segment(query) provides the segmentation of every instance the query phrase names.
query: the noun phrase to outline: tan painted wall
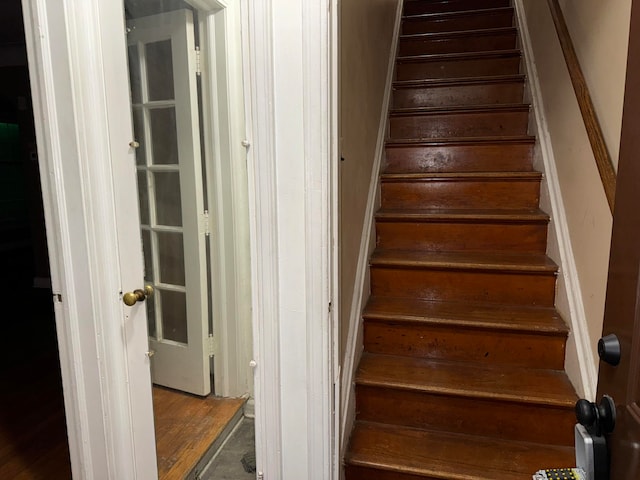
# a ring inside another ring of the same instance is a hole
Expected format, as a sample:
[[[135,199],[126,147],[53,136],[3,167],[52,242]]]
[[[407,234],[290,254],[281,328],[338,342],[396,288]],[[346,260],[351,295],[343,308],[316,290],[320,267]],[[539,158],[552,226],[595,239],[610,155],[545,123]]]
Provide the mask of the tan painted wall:
[[[374,161],[391,46],[397,6],[400,0],[341,0],[339,4],[340,12],[339,40],[340,50],[340,114],[341,154],[344,159],[340,167],[340,279],[341,285],[340,314],[341,324],[340,359],[344,357],[350,311],[356,278],[356,271],[371,177]]]
[[[536,0],[523,0],[524,8],[537,68],[549,134],[557,168],[562,200],[565,207],[571,246],[573,250],[586,317],[589,336],[594,352],[601,334],[612,220],[575,96],[546,1]],[[561,5],[598,114],[609,150],[616,165],[619,148],[631,0],[561,0]]]

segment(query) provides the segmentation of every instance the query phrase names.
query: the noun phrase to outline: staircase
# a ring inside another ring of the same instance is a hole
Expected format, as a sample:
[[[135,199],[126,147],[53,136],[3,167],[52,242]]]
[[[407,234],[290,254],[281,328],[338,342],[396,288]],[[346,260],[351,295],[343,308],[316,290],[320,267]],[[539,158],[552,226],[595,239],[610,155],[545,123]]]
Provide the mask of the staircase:
[[[524,102],[525,77],[520,72],[521,53],[510,0],[405,0],[389,123],[385,162],[381,178],[381,207],[375,217],[377,244],[370,260],[371,295],[364,311],[364,351],[356,376],[356,420],[344,464],[347,480],[421,480],[430,479],[501,480],[528,479],[539,469],[574,466],[574,405],[578,398],[563,368],[568,328],[554,307],[557,266],[545,254],[549,216],[538,208],[541,174],[531,168],[535,138],[527,134],[530,106]]]

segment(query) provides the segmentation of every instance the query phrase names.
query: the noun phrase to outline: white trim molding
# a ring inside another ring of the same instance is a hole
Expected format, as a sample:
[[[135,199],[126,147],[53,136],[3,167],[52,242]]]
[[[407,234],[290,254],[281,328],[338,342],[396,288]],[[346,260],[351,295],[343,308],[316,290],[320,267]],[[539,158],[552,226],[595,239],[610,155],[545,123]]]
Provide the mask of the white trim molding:
[[[247,128],[249,148],[247,154],[248,169],[252,283],[254,376],[256,465],[258,474],[268,479],[282,479],[282,444],[280,386],[279,291],[277,211],[276,187],[276,163],[274,95],[274,82],[271,14],[274,7],[272,0],[265,0],[258,9],[250,0],[242,0],[244,67]]]
[[[567,355],[576,357],[570,362],[579,366],[579,372],[568,372],[577,389],[585,398],[594,399],[597,385],[598,372],[589,337],[586,317],[578,273],[571,244],[568,224],[559,184],[555,158],[545,113],[540,84],[524,6],[522,0],[514,0],[521,39],[527,76],[532,102],[532,108],[540,151],[543,162],[545,183],[547,187],[554,229],[550,233],[556,237],[550,237],[549,242],[555,242],[559,255],[560,271],[557,281],[565,283],[559,293],[566,292],[566,300],[569,310],[569,321],[571,333],[568,342]]]
[[[334,348],[335,314],[329,309],[333,290],[331,266],[335,255],[332,229],[334,205],[329,202],[332,189],[332,144],[337,128],[331,122],[334,108],[331,75],[332,52],[329,11],[326,4],[312,0],[293,2],[286,0],[266,0],[260,3],[246,0],[242,3],[244,25],[245,83],[250,131],[248,155],[251,237],[256,410],[255,414],[257,473],[267,479],[287,479],[332,480],[335,462],[333,408]]]
[[[355,395],[354,378],[362,352],[362,311],[369,295],[369,260],[371,252],[375,245],[375,235],[373,219],[379,203],[379,179],[382,162],[385,152],[385,142],[387,135],[388,117],[392,86],[395,70],[395,61],[397,53],[402,16],[403,1],[400,1],[397,7],[391,47],[389,54],[387,73],[376,147],[362,232],[358,260],[356,268],[354,293],[352,299],[343,299],[351,303],[350,315],[348,320],[349,324],[340,389],[341,394],[340,411],[340,456],[344,457],[352,427],[355,419]]]

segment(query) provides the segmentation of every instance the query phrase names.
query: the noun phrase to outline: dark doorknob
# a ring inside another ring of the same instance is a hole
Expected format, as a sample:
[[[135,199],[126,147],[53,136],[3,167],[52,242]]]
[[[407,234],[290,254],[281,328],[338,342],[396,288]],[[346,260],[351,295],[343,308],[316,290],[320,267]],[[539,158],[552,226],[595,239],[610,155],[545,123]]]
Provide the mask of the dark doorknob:
[[[603,395],[599,405],[584,399],[578,400],[575,406],[575,411],[578,422],[586,428],[593,435],[599,436],[610,433],[614,430],[616,421],[616,410],[615,403],[611,397],[607,395]]]
[[[618,338],[614,333],[601,338],[598,343],[598,354],[601,360],[613,366],[615,366],[619,364],[621,357],[621,346]]]

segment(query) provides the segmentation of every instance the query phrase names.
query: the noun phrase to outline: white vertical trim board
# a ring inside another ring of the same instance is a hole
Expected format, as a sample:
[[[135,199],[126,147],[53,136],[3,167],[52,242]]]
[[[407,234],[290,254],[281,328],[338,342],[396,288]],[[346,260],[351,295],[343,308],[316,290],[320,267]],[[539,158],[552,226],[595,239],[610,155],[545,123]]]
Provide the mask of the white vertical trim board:
[[[215,393],[221,397],[253,395],[249,363],[252,356],[251,311],[248,299],[250,295],[250,266],[246,160],[246,150],[242,143],[245,139],[244,96],[242,77],[242,53],[240,33],[240,5],[236,1],[225,8],[202,14],[201,25],[201,39],[204,124],[208,203],[213,233],[209,237],[211,257],[211,274],[213,298],[213,332],[215,343],[214,367]]]
[[[266,479],[282,479],[282,444],[280,390],[279,292],[277,211],[276,194],[276,168],[273,53],[271,16],[273,8],[272,0],[264,0],[258,9],[251,0],[242,0],[244,80],[248,140],[251,145],[247,153],[248,170],[251,253],[253,324],[253,348],[256,365],[254,374],[256,463],[258,475],[263,474]]]
[[[551,214],[555,228],[556,238],[549,241],[556,241],[560,257],[560,273],[557,280],[564,282],[570,314],[569,321],[572,335],[567,339],[576,348],[568,349],[567,353],[575,352],[576,362],[580,367],[579,378],[574,378],[578,390],[582,389],[585,397],[594,400],[598,376],[595,359],[588,335],[587,322],[577,270],[570,240],[569,231],[559,184],[555,160],[546,117],[533,49],[524,7],[522,0],[514,0],[522,44],[537,131],[537,137],[543,162],[545,178],[552,210]]]
[[[340,407],[340,435],[341,439],[340,456],[344,457],[345,452],[355,417],[355,400],[354,377],[362,351],[362,310],[369,294],[367,283],[369,272],[368,264],[371,251],[374,246],[375,238],[373,219],[378,203],[379,177],[385,145],[391,90],[395,69],[395,65],[402,14],[403,1],[398,2],[393,33],[393,39],[389,54],[388,66],[374,161],[371,175],[368,198],[365,214],[355,278],[355,287],[352,299],[343,299],[351,302],[349,325],[341,384],[340,385],[341,398]]]
[[[331,115],[330,121],[331,129],[330,137],[331,149],[329,165],[330,171],[330,186],[329,191],[331,210],[330,238],[331,266],[330,278],[332,283],[331,294],[331,309],[333,328],[333,353],[332,357],[333,369],[332,422],[333,426],[332,437],[332,446],[334,459],[332,477],[335,480],[341,479],[342,461],[340,444],[341,440],[340,429],[341,423],[340,412],[341,390],[340,342],[339,313],[341,311],[339,249],[339,197],[340,193],[339,176],[340,167],[339,162],[340,155],[339,140],[340,136],[339,129],[340,90],[339,67],[339,0],[330,0],[329,8],[330,12],[329,24],[330,36],[330,63],[329,67],[331,87],[330,109]]]
[[[333,403],[334,335],[336,315],[331,307],[331,260],[335,253],[331,239],[331,215],[335,210],[330,203],[331,169],[337,165],[338,159],[332,147],[332,139],[337,138],[337,125],[331,121],[336,107],[332,102],[331,64],[330,21],[327,6],[323,2],[305,1],[302,8],[303,56],[304,144],[306,202],[305,209],[305,239],[307,263],[306,274],[308,380],[307,406],[308,418],[308,480],[328,480],[333,478],[335,456],[332,448],[334,432],[332,418]]]

